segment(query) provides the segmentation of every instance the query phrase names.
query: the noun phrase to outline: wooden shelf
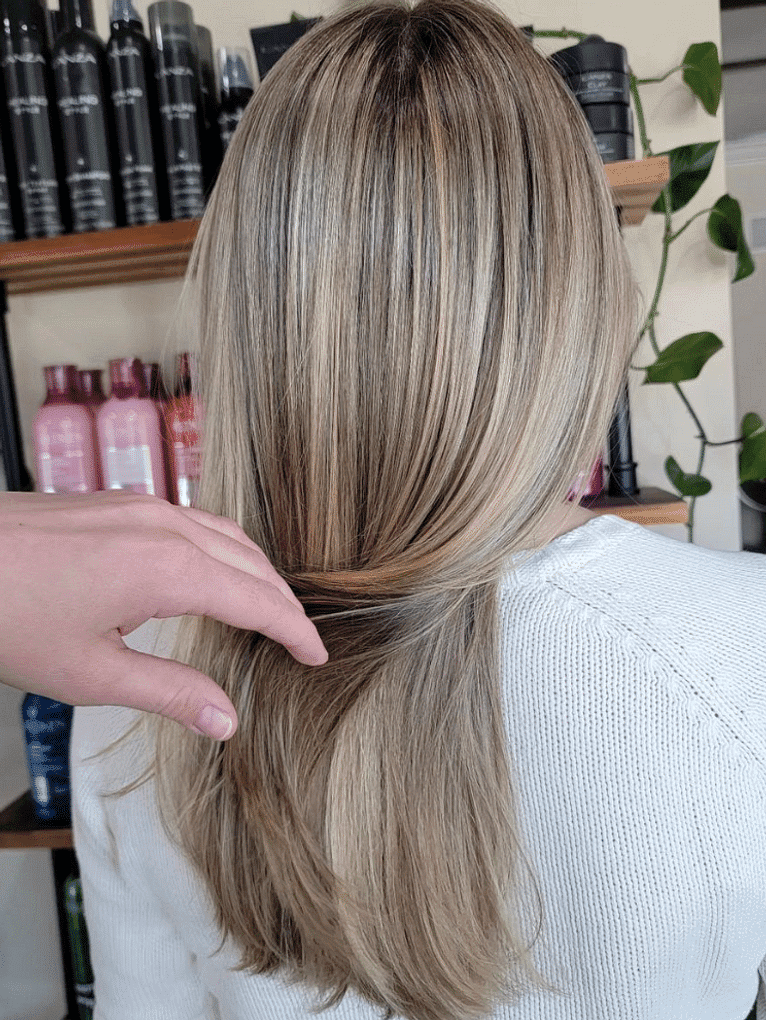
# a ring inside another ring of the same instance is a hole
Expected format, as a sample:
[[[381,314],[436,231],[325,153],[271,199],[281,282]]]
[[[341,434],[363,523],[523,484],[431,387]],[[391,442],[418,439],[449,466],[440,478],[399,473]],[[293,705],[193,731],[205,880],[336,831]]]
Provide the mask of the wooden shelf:
[[[604,495],[593,497],[586,497],[581,500],[581,507],[599,514],[613,514],[630,521],[644,525],[679,524],[686,524],[688,520],[688,504],[677,495],[658,488],[646,487],[635,496],[611,497]]]
[[[36,817],[31,794],[27,791],[0,812],[0,849],[73,849],[73,841],[71,828],[61,826],[55,823],[46,824]]]
[[[57,238],[12,242],[0,245],[0,279],[5,280],[9,295],[179,277],[183,275],[199,224],[197,219],[79,234],[69,234]],[[603,164],[617,206],[621,208],[622,226],[639,225],[669,179],[669,159],[666,155],[647,159]]]
[[[621,223],[623,227],[640,225],[670,178],[669,156],[663,155],[640,160],[614,162],[603,165],[614,199],[615,205],[621,208]]]
[[[6,280],[8,295],[162,279],[183,276],[200,221],[196,219],[78,234],[70,234],[55,238],[12,242],[0,245],[0,279]]]

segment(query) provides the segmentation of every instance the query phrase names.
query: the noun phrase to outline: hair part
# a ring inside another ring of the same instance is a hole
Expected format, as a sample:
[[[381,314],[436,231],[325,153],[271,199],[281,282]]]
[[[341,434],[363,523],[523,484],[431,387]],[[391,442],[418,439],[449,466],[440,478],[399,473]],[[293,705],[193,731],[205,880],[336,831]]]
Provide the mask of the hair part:
[[[197,869],[214,902],[222,937],[235,940],[242,970],[309,983],[333,1006],[349,990],[408,1020],[470,1020],[532,988],[554,989],[532,961],[543,915],[517,812],[504,723],[498,586],[514,555],[535,548],[575,477],[599,456],[638,337],[641,304],[594,139],[580,107],[552,65],[500,11],[480,0],[387,0],[343,10],[311,29],[276,65],[251,100],[228,151],[193,248],[186,287],[201,329],[198,392],[206,409],[199,507],[237,521],[287,579],[319,629],[330,656],[325,666],[305,667],[274,642],[209,619],[184,618],[174,655],[217,680],[238,710],[239,730],[227,743],[210,742],[161,717],[146,717],[151,769],[121,794],[153,776],[165,829]]]

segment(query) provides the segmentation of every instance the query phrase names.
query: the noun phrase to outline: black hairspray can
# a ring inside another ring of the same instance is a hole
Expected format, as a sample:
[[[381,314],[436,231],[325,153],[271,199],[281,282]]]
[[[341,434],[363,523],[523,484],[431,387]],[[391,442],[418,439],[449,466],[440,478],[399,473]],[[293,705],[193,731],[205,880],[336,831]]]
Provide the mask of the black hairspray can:
[[[199,60],[201,103],[203,126],[203,170],[206,186],[206,194],[210,194],[220,169],[223,153],[217,122],[217,117],[219,102],[219,94],[214,63],[214,58],[211,33],[205,26],[195,25]]]
[[[219,131],[224,152],[228,149],[232,136],[254,91],[253,78],[249,53],[245,48],[235,47],[220,47],[219,52],[219,62],[221,86],[221,100],[218,118]]]
[[[200,75],[196,33],[191,6],[179,0],[160,0],[149,6],[148,11],[170,201],[171,219],[176,220],[199,218],[203,215],[205,202],[205,178],[203,164],[202,142],[204,135],[201,102]]]
[[[160,173],[161,138],[159,130],[155,77],[151,49],[140,18],[130,0],[110,0],[111,33],[106,50],[106,54],[117,140],[117,153],[127,225],[153,223],[169,216],[164,201],[164,172]]]
[[[67,185],[74,231],[81,232],[114,228],[122,223],[120,202],[113,171],[111,152],[113,148],[113,119],[106,80],[105,45],[95,32],[91,0],[62,0],[65,29],[57,39],[52,52],[52,62],[57,105],[62,132]]]
[[[60,160],[60,143],[48,62],[48,30],[44,7],[36,0],[2,0],[2,32],[0,36],[0,56],[20,197],[24,236],[28,238],[48,238],[63,234],[68,227],[66,201],[60,186],[63,170]]]

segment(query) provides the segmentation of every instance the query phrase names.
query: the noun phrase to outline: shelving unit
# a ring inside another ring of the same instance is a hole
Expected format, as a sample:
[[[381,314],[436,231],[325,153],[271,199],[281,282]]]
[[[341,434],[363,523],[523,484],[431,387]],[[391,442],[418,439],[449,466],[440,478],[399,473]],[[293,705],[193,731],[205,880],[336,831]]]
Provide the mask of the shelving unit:
[[[35,816],[31,794],[28,790],[0,812],[0,849],[33,849],[44,848],[55,850],[74,848],[71,828],[40,822]]]
[[[44,292],[79,287],[111,285],[173,278],[183,276],[200,221],[191,220],[38,240],[0,244],[0,297]],[[71,968],[65,948],[65,923],[59,887],[76,862],[71,829],[44,825],[36,820],[29,791],[0,812],[0,849],[48,849],[52,854],[57,895],[69,1013],[70,1017],[77,1016],[71,989]],[[669,157],[659,156],[648,159],[604,164],[604,168],[621,226],[639,226],[669,179]],[[658,488],[646,488],[635,496],[619,498],[603,496],[582,500],[583,506],[598,513],[612,513],[644,525],[685,524],[688,514],[686,502]],[[10,392],[0,392],[0,405],[5,397],[15,413],[15,396],[11,385]],[[10,380],[10,360],[7,350],[0,350],[7,363]]]

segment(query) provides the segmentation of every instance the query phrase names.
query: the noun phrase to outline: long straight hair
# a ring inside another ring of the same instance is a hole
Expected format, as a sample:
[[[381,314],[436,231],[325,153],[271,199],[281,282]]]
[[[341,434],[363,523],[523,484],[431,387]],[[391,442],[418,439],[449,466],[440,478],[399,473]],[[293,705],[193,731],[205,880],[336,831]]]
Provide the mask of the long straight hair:
[[[318,628],[330,656],[323,667],[305,667],[268,639],[203,617],[183,619],[174,655],[216,679],[237,709],[240,728],[225,744],[197,736],[161,716],[144,718],[153,758],[149,770],[122,793],[153,776],[165,831],[193,864],[212,898],[223,941],[234,939],[242,970],[308,983],[332,1006],[350,988],[388,1013],[416,1020],[469,1020],[535,987],[553,989],[531,959],[543,915],[517,812],[503,719],[498,586],[512,556],[537,547],[575,478],[599,456],[638,337],[642,307],[593,135],[576,100],[545,56],[497,8],[476,0],[385,0],[344,9],[317,25],[283,56],[256,91],[230,145],[192,251],[185,292],[201,330],[197,390],[205,409],[201,487],[196,506],[237,521],[290,583]]]

